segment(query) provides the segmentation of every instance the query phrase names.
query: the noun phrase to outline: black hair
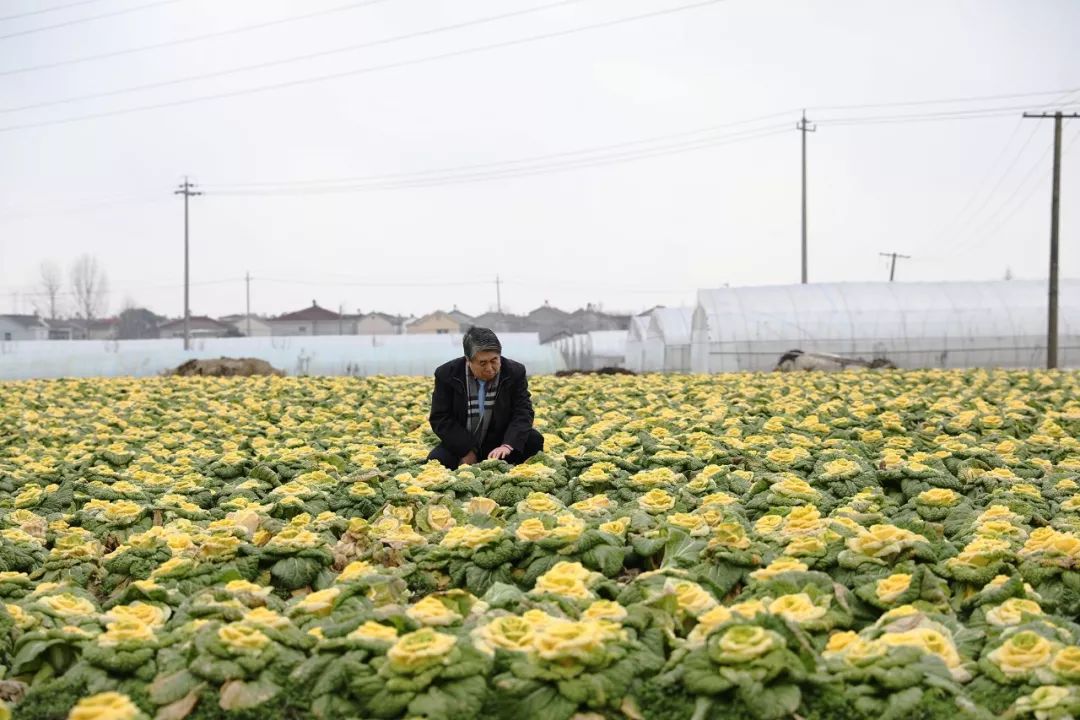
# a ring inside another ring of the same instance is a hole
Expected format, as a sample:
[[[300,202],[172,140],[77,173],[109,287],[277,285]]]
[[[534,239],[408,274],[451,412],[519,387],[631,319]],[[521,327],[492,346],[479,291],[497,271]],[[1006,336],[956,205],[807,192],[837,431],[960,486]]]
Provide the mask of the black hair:
[[[466,358],[471,359],[479,352],[486,351],[494,351],[501,355],[502,347],[497,335],[491,329],[473,326],[470,326],[466,331],[463,337],[463,349]]]

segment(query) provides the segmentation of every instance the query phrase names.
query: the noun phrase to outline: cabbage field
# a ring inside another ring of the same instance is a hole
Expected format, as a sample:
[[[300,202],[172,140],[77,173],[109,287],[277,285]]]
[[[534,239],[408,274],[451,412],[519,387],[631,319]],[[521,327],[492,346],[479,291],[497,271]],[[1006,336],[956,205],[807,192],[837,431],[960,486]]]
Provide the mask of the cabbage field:
[[[291,378],[32,381],[0,386],[0,717],[91,720],[214,718],[386,718],[564,720],[1025,718],[1062,720],[1080,716],[1080,377],[1062,372],[923,372],[532,378],[537,427],[546,437],[546,451],[520,467],[493,460],[452,472],[424,460],[434,441],[426,420],[432,382],[414,378]]]

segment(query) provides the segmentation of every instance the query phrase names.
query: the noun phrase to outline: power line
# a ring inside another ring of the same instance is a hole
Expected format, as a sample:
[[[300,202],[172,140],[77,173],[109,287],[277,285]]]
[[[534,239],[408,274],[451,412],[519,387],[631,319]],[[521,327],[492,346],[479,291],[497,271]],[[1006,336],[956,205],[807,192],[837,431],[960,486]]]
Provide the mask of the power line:
[[[511,167],[481,172],[405,179],[395,181],[314,188],[218,191],[210,194],[218,196],[255,196],[314,195],[427,187],[529,176],[561,171],[593,167],[650,158],[764,138],[786,132],[789,126],[785,124],[714,138],[709,138],[632,151],[627,151],[591,157],[517,168]]]
[[[489,23],[543,11],[557,7],[578,3],[585,0],[559,0],[536,6],[462,22],[450,24],[352,45],[242,66],[112,90],[75,96],[14,107],[0,108],[0,113],[10,113],[61,105],[155,89],[247,72],[349,52]],[[387,0],[371,0],[367,4],[381,3]]]
[[[17,291],[20,295],[30,297],[40,297],[52,294],[47,292],[22,290],[26,285],[20,286],[8,285],[6,286],[0,286],[0,290],[7,291]],[[126,288],[126,292],[154,290],[170,290],[182,287],[182,284],[164,284],[162,285],[151,285],[130,287]],[[208,286],[241,282],[245,279],[241,277],[206,281],[194,281],[189,284],[192,286]],[[72,296],[76,293],[69,291],[58,291],[55,295],[64,296]]]
[[[132,13],[181,2],[185,0],[157,0],[148,4],[131,7],[91,16],[71,20],[53,24],[0,35],[0,40],[4,40],[71,26]]]
[[[980,240],[983,232],[995,226],[1000,226],[999,222],[995,222],[1004,211],[1009,208],[1014,199],[1034,180],[1038,180],[1038,172],[1051,151],[1053,146],[1048,145],[1018,184],[1003,202],[999,203],[991,214],[980,223],[962,235],[952,254],[954,256],[983,244]]]
[[[65,124],[86,120],[117,116],[138,112],[182,106],[200,102],[254,94],[354,76],[414,66],[451,58],[459,57],[591,31],[615,26],[635,21],[659,17],[718,4],[726,0],[702,0],[696,2],[673,7],[555,31],[425,56],[408,60],[382,64],[268,84],[232,91],[197,96],[176,100],[99,112],[31,123],[0,127],[0,132],[5,132]]]
[[[604,154],[594,150],[577,150],[555,155],[597,155],[547,163],[545,155],[534,159],[482,164],[495,168],[473,173],[453,168],[355,179],[352,184],[330,184],[336,181],[303,181],[295,184],[281,183],[222,186],[209,186],[215,195],[311,195],[435,186],[455,183],[502,179],[641,159],[764,137],[777,134],[783,126],[778,125],[754,129],[728,135],[666,144],[655,147]],[[641,140],[608,147],[627,146],[646,143]],[[691,131],[685,135],[699,134],[705,131]],[[512,167],[524,163],[534,163],[525,167]]]
[[[43,216],[54,217],[87,213],[96,211],[103,208],[134,205],[163,203],[168,201],[156,196],[137,196],[130,198],[124,198],[103,201],[86,205],[78,206],[57,210],[41,210],[16,213],[9,215],[0,215],[0,224],[19,221]]]
[[[79,1],[70,3],[37,10],[29,11],[11,15],[0,17],[0,21],[6,21],[44,14],[58,11],[74,7],[100,2],[103,0],[77,0]]]
[[[809,106],[808,109],[818,112],[838,110],[851,110],[943,104],[959,104],[967,102],[976,102],[1046,96],[1057,96],[1066,93],[1080,92],[1080,88],[1058,90],[975,96],[966,96],[950,98],[928,99],[913,101],[896,101],[879,103]]]
[[[250,278],[254,281],[261,281],[281,284],[327,286],[340,287],[349,287],[354,286],[369,287],[404,288],[411,287],[453,287],[476,286],[489,286],[491,281],[448,281],[426,282],[380,282],[358,281],[335,281],[271,278],[259,276]]]
[[[1019,118],[1001,151],[984,174],[960,211],[936,233],[919,245],[917,249],[925,249],[931,246],[938,247],[949,231],[966,216],[967,211],[972,207],[1000,163],[1006,156],[1013,141],[1018,135],[1023,124],[1023,120]],[[976,219],[983,212],[1022,157],[1025,151],[1034,138],[1038,128],[1032,128],[1032,132],[1027,137],[1011,161],[1000,175],[971,217]],[[1080,90],[1068,90],[1046,104],[1052,105],[1058,102],[1065,102]]]
[[[946,260],[956,257],[962,253],[979,249],[1002,232],[1016,214],[1026,206],[1040,189],[1040,183],[1030,181],[1049,178],[1050,173],[1049,169],[1041,179],[1036,173],[1039,167],[1045,160],[1052,150],[1052,145],[1048,145],[1038,160],[1025,176],[1023,181],[1015,188],[1006,201],[1001,204],[997,213],[989,219],[993,220],[1005,207],[1009,208],[1005,215],[991,225],[988,220],[978,227],[987,229],[986,233],[974,233],[950,252],[927,260]],[[1080,137],[1080,129],[1064,144],[1063,156],[1067,155]],[[1009,207],[1025,188],[1027,191],[1016,205]]]
[[[0,72],[0,77],[68,66],[81,63],[113,58],[146,51],[179,46],[212,39],[259,30],[284,24],[338,13],[386,1],[388,0],[365,0],[306,13],[199,35],[75,58],[12,69]]]
[[[790,110],[743,120],[717,124],[680,132],[650,136],[645,138],[540,155],[515,158],[507,160],[476,163],[447,167],[431,170],[364,176],[359,176],[293,181],[271,181],[240,183],[204,184],[203,188],[216,189],[236,189],[285,186],[291,187],[370,182],[457,172],[508,165],[531,163],[557,158],[581,155],[680,138],[706,134],[729,128],[756,123],[784,116],[795,110]],[[769,127],[781,127],[779,124]]]
[[[917,245],[917,249],[922,249],[929,246],[937,246],[944,238],[966,215],[973,206],[1000,163],[1004,159],[1023,125],[1022,121],[1018,120],[999,153],[978,182],[964,204],[956,214],[932,236],[928,236],[923,242]],[[1001,175],[983,203],[975,212],[976,217],[989,201],[993,194],[1019,160],[1027,146],[1034,139],[1034,130],[1027,138],[1007,168]]]
[[[1013,105],[996,107],[941,111],[928,113],[901,114],[895,115],[837,117],[818,120],[818,124],[826,124],[836,126],[874,124],[887,124],[913,122],[938,121],[972,119],[979,119],[1010,115],[1018,111],[1030,109],[1031,105]]]

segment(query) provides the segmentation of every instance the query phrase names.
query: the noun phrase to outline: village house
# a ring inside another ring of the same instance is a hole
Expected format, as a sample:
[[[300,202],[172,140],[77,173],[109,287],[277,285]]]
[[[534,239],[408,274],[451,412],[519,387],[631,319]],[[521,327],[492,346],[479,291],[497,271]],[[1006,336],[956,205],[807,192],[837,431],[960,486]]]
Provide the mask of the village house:
[[[338,313],[319,306],[314,299],[311,306],[298,311],[287,313],[269,320],[273,336],[300,336],[339,335],[345,332],[345,318]]]
[[[11,314],[0,315],[0,340],[5,341],[43,340],[49,339],[49,325],[44,319],[37,315]]]

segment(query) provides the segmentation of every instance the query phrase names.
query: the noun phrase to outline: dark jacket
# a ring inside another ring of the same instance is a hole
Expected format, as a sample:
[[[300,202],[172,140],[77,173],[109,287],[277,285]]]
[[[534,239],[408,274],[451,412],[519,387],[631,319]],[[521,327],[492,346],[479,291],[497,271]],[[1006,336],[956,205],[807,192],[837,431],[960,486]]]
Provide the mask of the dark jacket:
[[[460,458],[474,450],[481,457],[481,452],[505,444],[520,452],[524,450],[526,439],[532,427],[534,413],[529,392],[525,366],[506,357],[501,358],[499,386],[488,430],[481,448],[467,428],[468,416],[465,380],[466,358],[460,357],[438,367],[434,372],[435,381],[429,420],[433,430],[446,448]]]

